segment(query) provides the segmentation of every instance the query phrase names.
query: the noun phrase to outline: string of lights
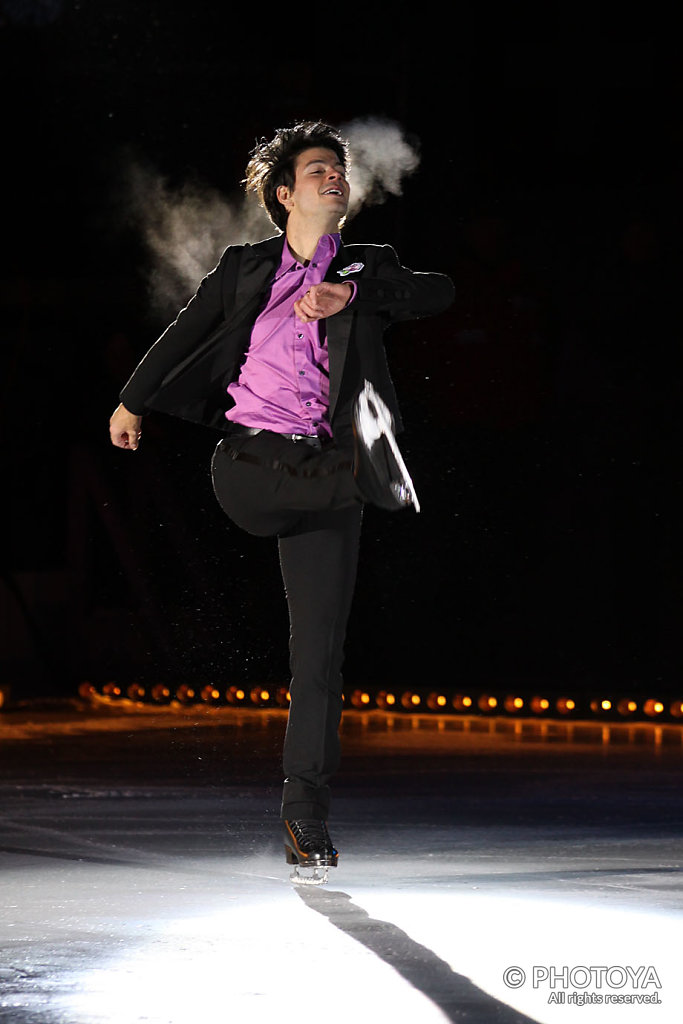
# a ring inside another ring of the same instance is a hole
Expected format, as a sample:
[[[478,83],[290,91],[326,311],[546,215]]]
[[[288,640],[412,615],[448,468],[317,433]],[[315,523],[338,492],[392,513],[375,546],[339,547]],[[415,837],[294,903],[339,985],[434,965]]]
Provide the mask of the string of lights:
[[[531,718],[633,720],[683,722],[683,699],[679,696],[580,695],[573,696],[517,692],[494,692],[430,690],[384,689],[377,690],[356,688],[342,695],[346,708],[412,713]],[[148,686],[139,683],[121,684],[111,681],[97,686],[85,680],[79,688],[79,695],[85,699],[104,698],[110,701],[125,700],[138,704],[181,705],[197,704],[253,708],[287,708],[291,699],[288,687],[267,685],[221,687],[211,684],[196,687],[185,683],[175,687],[160,683]]]

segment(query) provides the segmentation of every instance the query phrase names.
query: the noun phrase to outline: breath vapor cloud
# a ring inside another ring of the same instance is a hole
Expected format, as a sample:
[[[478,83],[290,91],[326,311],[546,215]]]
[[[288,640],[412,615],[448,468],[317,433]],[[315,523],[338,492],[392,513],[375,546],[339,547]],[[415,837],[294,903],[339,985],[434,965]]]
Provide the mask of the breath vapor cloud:
[[[173,189],[159,171],[130,156],[127,160],[126,189],[130,216],[143,235],[150,257],[148,281],[152,309],[156,314],[170,316],[186,303],[205,274],[215,266],[226,245],[253,242],[274,233],[272,224],[253,196],[227,197],[214,187],[193,180]],[[388,195],[401,195],[403,179],[414,172],[419,164],[418,152],[406,139],[400,125],[390,120],[371,117],[352,121],[339,127],[349,142],[351,199],[347,219],[356,215],[362,207],[383,202]]]

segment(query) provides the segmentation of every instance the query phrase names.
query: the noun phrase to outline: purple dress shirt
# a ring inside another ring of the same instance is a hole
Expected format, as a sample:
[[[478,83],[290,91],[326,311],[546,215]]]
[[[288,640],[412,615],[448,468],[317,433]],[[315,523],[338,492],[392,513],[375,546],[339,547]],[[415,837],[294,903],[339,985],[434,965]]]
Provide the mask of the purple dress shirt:
[[[267,302],[255,321],[246,358],[237,381],[229,385],[227,391],[236,403],[225,414],[228,420],[244,425],[278,432],[331,437],[332,433],[329,421],[329,364],[325,320],[303,323],[295,316],[294,303],[313,285],[323,281],[340,243],[340,234],[329,234],[321,237],[313,257],[306,267],[294,257],[285,241],[281,263],[273,279]]]

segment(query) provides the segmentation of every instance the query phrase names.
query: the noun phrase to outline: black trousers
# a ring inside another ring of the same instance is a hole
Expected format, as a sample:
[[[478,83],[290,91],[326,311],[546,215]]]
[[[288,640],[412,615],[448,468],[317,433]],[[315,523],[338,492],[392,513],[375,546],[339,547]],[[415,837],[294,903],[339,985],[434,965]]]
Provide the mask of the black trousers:
[[[212,479],[218,502],[233,522],[250,533],[261,536],[276,536],[290,619],[290,705],[283,754],[284,781],[281,815],[285,819],[329,817],[330,781],[340,761],[339,725],[342,709],[342,668],[344,644],[356,577],[362,508],[351,467],[350,454],[330,445],[317,449],[264,430],[254,436],[229,436],[219,444],[212,459]]]

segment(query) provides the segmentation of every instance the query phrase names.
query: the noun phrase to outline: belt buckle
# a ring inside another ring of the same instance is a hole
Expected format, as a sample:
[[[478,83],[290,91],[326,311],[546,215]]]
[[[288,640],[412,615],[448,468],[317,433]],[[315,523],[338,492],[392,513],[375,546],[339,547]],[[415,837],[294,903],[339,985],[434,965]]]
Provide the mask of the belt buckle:
[[[320,441],[317,435],[308,435],[292,433],[292,434],[285,435],[295,443],[302,442],[314,446],[319,446]]]

